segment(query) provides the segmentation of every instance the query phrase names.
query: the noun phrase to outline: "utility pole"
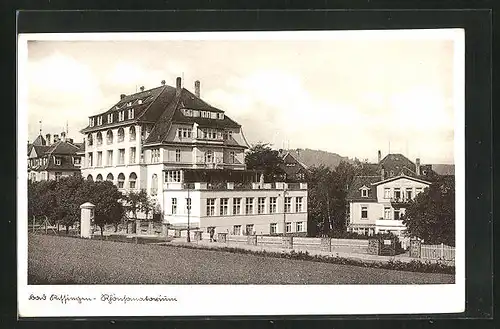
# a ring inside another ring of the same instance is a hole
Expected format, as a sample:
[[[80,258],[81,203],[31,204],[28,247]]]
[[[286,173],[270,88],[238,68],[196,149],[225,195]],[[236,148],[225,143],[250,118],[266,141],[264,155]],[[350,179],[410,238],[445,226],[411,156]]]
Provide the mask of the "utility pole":
[[[190,217],[191,203],[190,194],[189,185],[187,185],[187,200],[186,198],[187,206],[188,221],[187,228],[187,242],[191,242],[190,239]]]

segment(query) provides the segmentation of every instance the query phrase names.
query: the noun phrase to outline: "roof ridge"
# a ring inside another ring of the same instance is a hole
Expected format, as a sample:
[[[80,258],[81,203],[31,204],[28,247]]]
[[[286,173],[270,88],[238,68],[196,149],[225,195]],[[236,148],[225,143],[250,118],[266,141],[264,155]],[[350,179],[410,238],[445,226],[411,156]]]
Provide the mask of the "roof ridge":
[[[147,111],[158,98],[166,89],[167,84],[163,86],[160,87],[164,89],[163,90],[157,94],[155,98],[151,102],[150,101],[148,105],[137,118],[136,120],[138,120],[144,116]],[[159,86],[158,88],[160,88]]]

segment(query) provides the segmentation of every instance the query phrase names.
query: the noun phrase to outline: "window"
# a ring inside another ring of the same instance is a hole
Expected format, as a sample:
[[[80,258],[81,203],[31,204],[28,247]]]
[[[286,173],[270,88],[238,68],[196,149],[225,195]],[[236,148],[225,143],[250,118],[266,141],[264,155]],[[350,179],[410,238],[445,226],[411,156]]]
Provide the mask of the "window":
[[[105,163],[109,166],[112,166],[113,164],[113,150],[108,150],[107,153],[107,163]]]
[[[237,215],[241,214],[241,198],[233,198],[233,215]]]
[[[291,199],[293,198],[289,197],[285,197],[284,208],[284,212],[286,213],[290,213],[291,211]]]
[[[364,197],[368,197],[368,194],[369,188],[368,188],[365,186],[364,185],[361,189],[361,196]]]
[[[135,173],[131,173],[129,177],[129,185],[130,189],[134,189],[136,188],[136,184],[137,176]]]
[[[384,198],[386,199],[390,199],[390,188],[384,188]]]
[[[220,201],[220,214],[221,216],[225,215],[228,215],[228,198],[221,198]]]
[[[271,223],[270,226],[270,234],[276,234],[277,232],[277,223]]]
[[[87,137],[88,145],[91,146],[93,145],[93,139],[92,134],[88,134]]]
[[[205,129],[201,129],[199,134],[198,137],[204,139],[216,139],[218,140],[223,138],[222,133],[219,131],[215,129],[211,129],[203,128]]]
[[[384,219],[389,220],[391,219],[391,208],[389,207],[384,207]]]
[[[229,154],[229,163],[233,164],[236,163],[236,158],[235,151],[230,151]]]
[[[241,225],[234,225],[233,228],[233,234],[236,235],[241,235]]]
[[[73,160],[74,160],[74,164],[78,165],[81,164],[81,158],[79,157],[74,157]]]
[[[88,166],[91,167],[93,166],[93,158],[92,153],[88,153]]]
[[[168,171],[167,173],[166,171],[165,180],[167,182],[180,182],[181,180],[181,172],[179,171]]]
[[[406,198],[407,200],[411,200],[412,198],[412,188],[407,188],[406,191]]]
[[[416,195],[420,194],[423,190],[422,188],[416,188],[416,194],[415,192]]]
[[[97,135],[96,140],[97,138],[97,145],[102,145],[103,141],[102,133],[100,132],[98,132]]]
[[[120,111],[119,114],[119,121],[124,121],[125,119],[125,113],[124,111]]]
[[[60,172],[55,172],[55,177],[56,181],[59,181],[61,179],[62,173]]]
[[[89,181],[93,181],[93,179],[92,175],[89,174],[87,177],[88,182]]]
[[[269,200],[269,213],[276,213],[277,197],[270,197]]]
[[[366,206],[362,206],[361,209],[361,219],[367,219],[368,217],[368,207]]]
[[[151,151],[151,163],[156,163],[160,162],[160,150],[158,149],[154,149],[152,150]]]
[[[120,173],[118,176],[118,188],[124,188],[125,177],[123,173]]]
[[[113,134],[111,130],[108,130],[107,133],[107,144],[112,144],[113,142]]]
[[[296,231],[299,232],[303,232],[304,230],[304,223],[302,222],[297,222],[296,225]]]
[[[175,152],[175,160],[176,162],[180,162],[181,160],[181,151],[180,149],[176,149]]]
[[[130,141],[135,141],[136,139],[136,131],[134,126],[133,126],[129,128]]]
[[[249,235],[253,235],[254,231],[254,225],[252,224],[247,224],[246,227],[246,234]]]
[[[107,115],[107,121],[108,123],[112,123],[113,121],[113,114],[111,113]]]
[[[192,130],[189,128],[178,128],[177,131],[177,135],[179,139],[187,138],[191,138],[192,136]]]
[[[124,130],[123,128],[119,128],[118,131],[118,142],[123,142],[124,140]]]
[[[102,151],[98,151],[97,154],[97,166],[102,166]]]
[[[119,149],[119,155],[118,164],[124,164],[125,162],[125,149]]]
[[[102,116],[98,116],[100,117],[97,117],[97,125],[102,125]]]
[[[303,197],[296,197],[296,212],[302,212],[302,203]]]
[[[191,198],[186,198],[186,209],[187,213],[190,213],[191,211],[191,205],[192,201]]]
[[[96,181],[98,182],[102,182],[103,180],[103,178],[101,174],[98,174],[96,177]]]
[[[207,200],[207,209],[206,207],[207,212],[207,216],[215,216],[215,200],[214,198],[210,198],[208,199]]]
[[[135,147],[131,147],[130,150],[130,157],[129,162],[132,164],[136,163],[136,149]]]
[[[218,114],[215,112],[210,112],[210,118],[213,119],[217,119],[218,118]]]
[[[94,118],[90,118],[89,121],[90,128],[91,127],[93,127],[95,123],[94,120]]]
[[[55,160],[55,164],[57,165],[61,165],[61,158],[57,158],[56,156]]]
[[[245,209],[245,213],[248,214],[253,214],[253,206],[254,198],[248,197],[246,199]]]
[[[291,232],[291,228],[292,228],[291,222],[286,222],[285,225],[285,231],[286,233],[290,233]]]
[[[205,154],[205,163],[212,163],[213,161],[213,151],[211,150],[207,150]]]
[[[134,117],[134,109],[129,109],[128,112],[128,119],[133,119]]]
[[[151,187],[151,195],[157,195],[158,185],[158,179],[157,174],[153,174],[152,176]]]
[[[265,213],[265,199],[267,198],[263,197],[259,197],[258,200],[258,214],[262,214]]]
[[[401,197],[401,193],[400,188],[394,188],[394,199],[399,200]]]
[[[171,212],[172,214],[176,214],[177,212],[177,198],[172,198],[171,201]]]
[[[400,210],[394,210],[394,220],[400,220]]]
[[[218,113],[218,118],[219,120],[223,120],[224,118],[224,113]]]
[[[110,172],[107,176],[106,180],[112,182],[114,181],[114,177]]]

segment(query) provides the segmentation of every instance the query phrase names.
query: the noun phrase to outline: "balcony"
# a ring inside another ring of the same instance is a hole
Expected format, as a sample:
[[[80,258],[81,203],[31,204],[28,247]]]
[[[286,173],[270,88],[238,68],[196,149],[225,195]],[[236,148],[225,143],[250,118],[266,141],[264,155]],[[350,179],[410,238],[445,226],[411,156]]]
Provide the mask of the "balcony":
[[[407,198],[399,197],[394,197],[390,199],[391,205],[392,207],[397,209],[398,208],[405,207],[410,203],[411,199]]]

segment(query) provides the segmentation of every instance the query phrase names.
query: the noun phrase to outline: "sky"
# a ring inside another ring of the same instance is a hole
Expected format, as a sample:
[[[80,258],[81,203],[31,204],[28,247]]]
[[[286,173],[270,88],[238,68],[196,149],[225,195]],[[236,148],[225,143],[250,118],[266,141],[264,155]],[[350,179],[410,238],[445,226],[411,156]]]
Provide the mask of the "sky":
[[[27,81],[28,85],[28,132],[30,141],[35,139],[41,127],[43,133],[60,134],[68,125],[69,136],[80,142],[85,137],[78,132],[88,124],[88,117],[109,109],[118,101],[121,93],[132,94],[142,85],[147,89],[160,86],[161,80],[174,87],[177,75],[183,77],[184,88],[194,91],[194,80],[201,80],[201,98],[210,104],[225,111],[227,115],[242,125],[243,132],[249,143],[263,142],[270,143],[276,148],[307,148],[334,152],[340,155],[376,161],[378,149],[384,155],[389,153],[402,153],[412,160],[420,156],[422,163],[454,163],[453,57],[454,53],[453,40],[368,39],[362,40],[345,38],[337,40],[200,40],[124,41],[28,41]]]

